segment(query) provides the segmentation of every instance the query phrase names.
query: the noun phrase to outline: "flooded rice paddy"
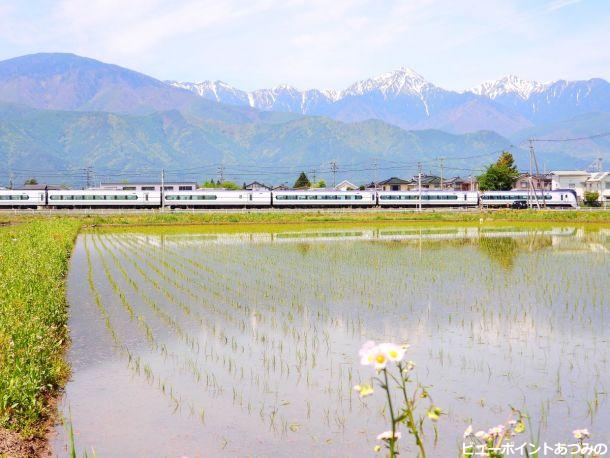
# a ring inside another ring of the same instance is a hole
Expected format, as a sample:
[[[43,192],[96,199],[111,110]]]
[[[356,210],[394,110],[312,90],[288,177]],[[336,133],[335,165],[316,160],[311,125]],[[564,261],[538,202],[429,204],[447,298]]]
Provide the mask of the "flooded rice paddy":
[[[377,434],[388,429],[383,397],[378,393],[361,401],[352,386],[371,379],[371,368],[359,366],[358,349],[365,340],[409,342],[407,359],[415,361],[415,376],[429,391],[444,413],[438,422],[438,436],[428,427],[426,439],[431,456],[458,456],[464,428],[486,429],[507,420],[511,405],[526,410],[533,420],[523,439],[540,436],[540,442],[568,441],[574,428],[588,428],[595,440],[606,442],[610,437],[609,387],[610,237],[609,229],[489,227],[431,227],[407,226],[341,230],[332,228],[225,234],[189,232],[87,233],[78,238],[69,279],[72,377],[59,410],[72,423],[77,451],[102,456],[372,456]],[[69,453],[67,426],[59,426],[52,446],[59,457]],[[416,454],[409,438],[403,434],[403,457]]]

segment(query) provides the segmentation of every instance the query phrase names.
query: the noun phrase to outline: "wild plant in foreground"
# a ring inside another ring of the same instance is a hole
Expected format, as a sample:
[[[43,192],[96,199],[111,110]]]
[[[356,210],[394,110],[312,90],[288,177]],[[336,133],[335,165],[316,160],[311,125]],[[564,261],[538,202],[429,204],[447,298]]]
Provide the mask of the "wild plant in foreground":
[[[511,418],[505,424],[501,424],[491,428],[487,431],[481,430],[473,433],[472,425],[468,426],[463,436],[463,442],[461,456],[463,458],[471,458],[477,456],[486,456],[490,458],[501,458],[505,455],[507,448],[505,444],[509,439],[525,431],[525,415],[516,409],[512,408]]]
[[[359,352],[361,364],[374,367],[378,376],[373,378],[373,383],[357,385],[353,388],[359,392],[361,398],[374,394],[375,381],[386,394],[391,429],[378,435],[376,439],[382,441],[392,458],[398,455],[398,441],[402,437],[401,426],[406,427],[407,432],[413,436],[418,450],[418,456],[424,458],[426,454],[423,441],[424,431],[423,426],[426,416],[421,414],[417,407],[420,400],[429,399],[429,406],[426,413],[428,418],[433,421],[438,420],[442,412],[432,401],[426,388],[422,385],[412,380],[411,375],[415,365],[412,361],[403,361],[408,346],[389,343],[376,344],[372,341],[365,342]],[[382,445],[377,445],[374,450],[381,451]],[[397,396],[393,395],[397,390],[399,394]]]

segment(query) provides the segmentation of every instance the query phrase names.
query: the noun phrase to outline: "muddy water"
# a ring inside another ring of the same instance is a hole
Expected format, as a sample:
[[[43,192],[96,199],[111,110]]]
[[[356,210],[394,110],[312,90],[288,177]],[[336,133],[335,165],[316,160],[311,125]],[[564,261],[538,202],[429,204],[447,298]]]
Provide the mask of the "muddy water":
[[[408,358],[416,363],[415,374],[445,413],[438,422],[438,441],[429,425],[426,440],[431,456],[456,456],[467,424],[483,430],[507,420],[511,405],[528,411],[542,442],[569,441],[572,429],[588,428],[599,441],[610,439],[609,362],[610,233],[605,229],[588,231],[570,227],[535,229],[528,228],[386,227],[382,228],[240,234],[125,233],[83,234],[78,240],[69,279],[72,376],[60,408],[72,424],[77,452],[107,456],[371,456],[377,433],[388,429],[381,392],[361,402],[351,387],[374,376],[370,368],[360,366],[356,352],[365,340],[409,342]],[[67,427],[59,426],[52,446],[59,457],[69,454]],[[403,456],[414,455],[408,435],[402,435]],[[530,430],[515,442],[530,440]]]

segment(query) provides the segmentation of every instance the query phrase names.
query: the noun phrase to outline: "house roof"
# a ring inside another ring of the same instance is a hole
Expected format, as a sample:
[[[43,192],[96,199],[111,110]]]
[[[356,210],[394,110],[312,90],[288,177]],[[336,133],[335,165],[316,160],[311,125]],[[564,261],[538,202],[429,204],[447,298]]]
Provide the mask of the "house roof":
[[[608,176],[610,175],[610,172],[598,172],[591,174],[591,176],[586,180],[589,182],[598,182],[603,180]]]
[[[411,182],[401,179],[397,177],[391,177],[391,178],[378,182],[377,185],[391,185],[408,184]]]
[[[46,190],[44,189],[53,190],[61,190],[62,186],[58,185],[36,184],[26,184],[14,189],[25,190]]]
[[[421,179],[421,183],[424,184],[439,184],[440,186],[440,177],[431,175],[422,175]],[[418,177],[414,177],[412,181],[413,182],[419,182],[419,178]]]
[[[550,172],[550,175],[561,176],[580,176],[589,175],[589,172],[583,171],[554,171]]]
[[[251,187],[255,185],[257,185],[261,187],[264,187],[268,189],[271,189],[271,187],[267,185],[264,184],[257,181],[253,181],[245,186],[246,188]]]
[[[348,180],[344,180],[335,186],[335,189],[345,186],[354,188],[355,189],[359,188]]]

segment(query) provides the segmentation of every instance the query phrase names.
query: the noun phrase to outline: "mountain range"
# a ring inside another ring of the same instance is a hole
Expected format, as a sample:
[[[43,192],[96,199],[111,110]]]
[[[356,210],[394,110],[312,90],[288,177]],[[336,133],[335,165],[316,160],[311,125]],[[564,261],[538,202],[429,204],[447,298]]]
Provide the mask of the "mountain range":
[[[205,81],[198,83],[168,81],[172,86],[191,91],[205,99],[233,105],[256,108],[260,110],[288,112],[309,115],[325,116],[345,122],[355,122],[373,118],[393,124],[406,129],[440,129],[454,133],[463,133],[481,130],[492,130],[504,135],[511,135],[538,125],[564,121],[573,117],[595,112],[610,112],[610,83],[601,79],[592,79],[585,81],[570,81],[560,80],[546,83],[524,80],[512,75],[462,92],[443,89],[427,81],[419,73],[407,68],[401,68],[395,71],[382,74],[376,77],[356,82],[342,91],[334,91],[313,89],[302,91],[287,85],[247,92],[233,87],[221,81]]]
[[[237,181],[257,179],[274,183],[291,180],[300,169],[317,169],[319,175],[329,179],[328,164],[333,159],[339,164],[338,179],[346,178],[364,181],[372,179],[374,161],[380,178],[391,175],[410,176],[420,160],[426,172],[438,172],[438,157],[446,158],[445,176],[475,174],[483,165],[492,161],[503,148],[514,152],[519,166],[527,166],[526,138],[542,134],[553,136],[587,135],[610,129],[610,108],[608,83],[602,80],[540,84],[511,77],[464,92],[447,91],[428,82],[412,70],[403,69],[356,83],[342,91],[300,90],[281,85],[273,89],[245,92],[220,82],[188,83],[165,82],[129,69],[70,54],[42,53],[0,61],[0,182],[6,182],[11,174],[17,181],[35,175],[46,181],[77,183],[83,167],[92,166],[98,177],[109,179],[155,178],[162,167],[174,178],[205,179],[215,175],[218,165],[225,164],[227,176]],[[605,137],[574,145],[567,143],[538,148],[540,162],[551,168],[584,167],[595,156],[607,157],[610,145]]]

